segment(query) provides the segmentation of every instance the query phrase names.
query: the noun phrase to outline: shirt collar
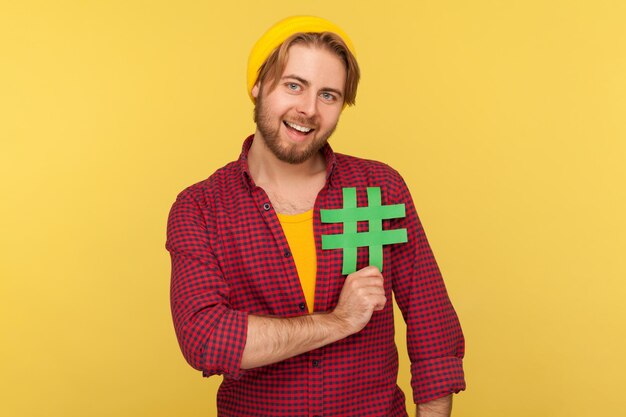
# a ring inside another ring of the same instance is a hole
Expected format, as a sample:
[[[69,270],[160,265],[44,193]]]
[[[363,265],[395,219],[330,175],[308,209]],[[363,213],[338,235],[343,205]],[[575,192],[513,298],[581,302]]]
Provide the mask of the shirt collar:
[[[251,192],[255,185],[254,181],[250,173],[248,163],[248,154],[254,138],[254,133],[246,138],[242,146],[242,151],[239,158],[239,163],[243,182],[247,189]],[[332,187],[336,186],[335,171],[337,160],[336,156],[330,145],[327,142],[321,151],[324,155],[326,166],[326,180],[329,186]]]

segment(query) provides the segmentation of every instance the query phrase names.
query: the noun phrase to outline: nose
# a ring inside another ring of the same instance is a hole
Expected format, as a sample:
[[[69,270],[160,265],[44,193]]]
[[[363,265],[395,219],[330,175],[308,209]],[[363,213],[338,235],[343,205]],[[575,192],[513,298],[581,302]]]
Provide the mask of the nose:
[[[312,91],[310,91],[305,94],[302,94],[296,108],[297,112],[301,115],[307,117],[312,117],[316,115],[318,102],[317,98],[317,94]]]

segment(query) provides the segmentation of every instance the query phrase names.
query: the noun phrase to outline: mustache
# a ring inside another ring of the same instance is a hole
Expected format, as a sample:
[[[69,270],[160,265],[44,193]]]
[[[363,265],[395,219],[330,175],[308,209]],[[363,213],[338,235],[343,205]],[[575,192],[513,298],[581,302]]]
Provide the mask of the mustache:
[[[293,123],[309,127],[317,128],[318,126],[318,122],[317,117],[312,117],[308,118],[300,116],[289,116],[289,117],[285,119]]]

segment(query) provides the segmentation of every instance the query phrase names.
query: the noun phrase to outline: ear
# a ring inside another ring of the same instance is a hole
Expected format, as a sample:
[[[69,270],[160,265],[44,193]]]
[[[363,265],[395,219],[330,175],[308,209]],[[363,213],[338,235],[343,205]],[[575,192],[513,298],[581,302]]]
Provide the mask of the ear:
[[[252,96],[256,99],[258,97],[259,91],[259,83],[257,82],[253,87],[251,91]]]

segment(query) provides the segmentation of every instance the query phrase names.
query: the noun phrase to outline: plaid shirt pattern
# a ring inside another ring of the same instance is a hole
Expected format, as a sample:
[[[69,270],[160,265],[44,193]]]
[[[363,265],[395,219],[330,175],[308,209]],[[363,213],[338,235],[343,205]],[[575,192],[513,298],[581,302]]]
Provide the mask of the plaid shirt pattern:
[[[318,263],[315,296],[315,312],[330,311],[336,306],[345,278],[341,273],[343,250],[321,250],[321,234],[342,234],[342,224],[322,224],[319,210],[342,208],[342,187],[356,187],[359,207],[367,205],[367,187],[381,187],[382,204],[406,204],[406,218],[383,220],[383,229],[407,228],[408,243],[383,246],[385,285],[388,302],[383,311],[375,312],[364,330],[337,342],[275,364],[248,370],[239,369],[246,340],[248,314],[290,317],[306,314],[307,308],[294,261],[277,216],[266,193],[254,184],[248,169],[247,155],[253,139],[251,135],[245,140],[240,158],[215,172],[212,176],[180,193],[170,212],[166,245],[172,259],[171,306],[175,329],[182,352],[187,361],[206,376],[224,374],[217,401],[219,416],[360,416],[406,416],[404,395],[396,384],[398,364],[391,296],[393,292],[407,325],[407,343],[411,364],[413,399],[419,404],[465,389],[462,364],[464,340],[457,316],[452,306],[406,185],[398,173],[387,165],[336,153],[327,144],[323,150],[327,165],[327,183],[318,195],[314,209],[314,230]],[[358,248],[357,270],[368,265],[368,248]],[[358,232],[368,231],[366,222],[359,222]]]

